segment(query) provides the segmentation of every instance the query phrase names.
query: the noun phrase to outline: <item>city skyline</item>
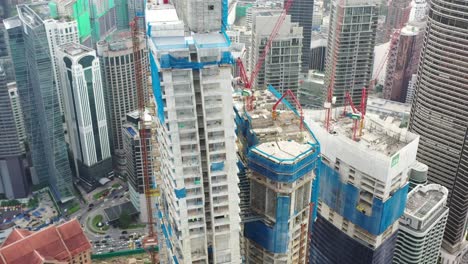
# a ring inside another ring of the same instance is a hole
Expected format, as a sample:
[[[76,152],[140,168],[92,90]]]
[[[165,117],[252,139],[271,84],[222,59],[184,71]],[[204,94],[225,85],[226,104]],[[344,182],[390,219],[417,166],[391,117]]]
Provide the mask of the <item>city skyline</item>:
[[[449,0],[219,0],[51,0],[44,2],[29,0],[9,0],[0,5],[0,195],[0,250],[6,264],[18,259],[42,263],[52,259],[66,263],[76,261],[127,261],[134,256],[152,264],[218,263],[353,264],[427,263],[468,264],[468,117],[468,71],[464,61],[468,58],[468,2]],[[45,247],[44,234],[50,234],[51,243],[66,243],[79,236],[80,246]],[[28,244],[28,253],[13,252],[16,244]],[[67,248],[75,251],[59,256],[53,252]]]

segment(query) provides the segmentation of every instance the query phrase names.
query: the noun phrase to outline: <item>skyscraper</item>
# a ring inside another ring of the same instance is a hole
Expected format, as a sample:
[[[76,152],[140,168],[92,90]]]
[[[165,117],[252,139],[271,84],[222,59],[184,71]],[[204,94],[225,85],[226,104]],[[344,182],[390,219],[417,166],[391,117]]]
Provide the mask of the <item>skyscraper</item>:
[[[386,18],[385,31],[383,38],[384,38],[382,42],[386,42],[389,41],[395,29],[401,29],[408,21],[411,10],[411,0],[392,0],[388,8],[388,14]]]
[[[420,148],[417,159],[429,166],[428,181],[445,186],[449,191],[448,199],[449,215],[444,237],[443,248],[450,252],[455,253],[459,248],[465,238],[468,208],[468,200],[466,195],[468,191],[468,147],[467,143],[468,133],[468,81],[467,77],[468,69],[463,63],[468,59],[466,25],[466,19],[460,16],[450,15],[454,12],[458,14],[468,13],[468,2],[459,2],[454,6],[450,0],[432,0],[427,22],[425,42],[423,47],[411,112],[409,129],[421,136]]]
[[[272,46],[255,80],[255,87],[265,88],[269,83],[282,94],[284,92],[289,89],[293,91],[296,95],[299,87],[299,78],[301,65],[302,39],[303,28],[296,23],[291,23],[291,16],[287,15],[277,35],[273,41]],[[250,69],[255,69],[257,63],[262,55],[266,44],[272,32],[276,21],[280,18],[281,10],[275,11],[259,11],[253,13],[251,51],[250,64]]]
[[[302,48],[301,55],[302,53],[301,65],[301,69],[303,73],[307,73],[309,69],[310,59],[310,49],[312,38],[312,25],[314,10],[314,0],[294,0],[292,5],[287,13],[291,15],[291,22],[299,23],[299,26],[303,28],[303,33]],[[286,4],[287,0],[284,1]]]
[[[20,141],[21,149],[23,153],[26,153],[26,147],[25,145],[27,141],[25,129],[23,113],[18,92],[16,85],[16,82],[12,82],[7,84],[10,101],[13,112],[15,122],[19,139]]]
[[[135,208],[141,213],[139,214],[141,222],[148,222],[146,203],[143,168],[143,156],[141,152],[141,135],[138,129],[146,129],[146,143],[148,154],[153,150],[152,141],[151,125],[152,119],[149,114],[145,113],[146,120],[141,120],[139,111],[134,111],[127,114],[126,121],[122,127],[122,136],[125,159],[125,175],[128,180],[129,194],[130,200]],[[147,155],[147,171],[148,175],[153,175],[153,155]]]
[[[58,67],[59,62],[58,62],[56,54],[59,46],[71,42],[78,43],[79,41],[78,26],[76,20],[68,20],[62,19],[60,20],[48,19],[44,21],[50,55],[52,59],[52,65],[54,76],[54,81],[59,98],[59,102],[61,111],[63,114],[63,94],[60,73]]]
[[[333,94],[336,98],[336,102],[335,106],[343,106],[345,93],[349,91],[355,105],[359,105],[361,98],[363,86],[367,88],[372,77],[372,73],[377,22],[378,18],[378,4],[381,2],[377,0],[364,1],[358,0],[333,0],[331,9],[330,20],[330,25],[327,46],[326,71],[325,84],[323,94],[326,99],[327,90],[332,80],[334,80],[333,90]]]
[[[0,146],[0,193],[4,194],[8,199],[21,198],[27,197],[29,193],[29,185],[26,178],[23,152],[18,132],[15,121],[14,111],[10,99],[5,72],[0,64]]]
[[[155,1],[148,3],[145,15],[149,34],[148,43],[149,49],[153,92],[156,103],[157,123],[157,138],[160,146],[162,183],[159,205],[165,211],[158,216],[163,235],[158,238],[161,252],[165,253],[164,263],[241,263],[240,242],[239,192],[237,184],[237,173],[231,78],[232,62],[227,35],[221,33],[221,18],[221,1],[209,1],[176,1],[178,8],[185,3],[192,8],[178,11],[171,4],[161,4],[157,5]],[[185,17],[182,22],[177,13]],[[185,33],[185,25],[190,30]],[[207,25],[211,20],[216,23]],[[189,34],[192,30],[199,33]]]
[[[363,135],[353,141],[353,126],[357,125],[349,115],[342,116],[342,109],[336,109],[338,117],[334,123],[332,132],[327,131],[320,120],[324,112],[318,111],[316,117],[308,123],[320,144],[322,161],[319,178],[318,211],[318,216],[313,225],[310,264],[356,264],[391,264],[397,236],[398,222],[404,211],[409,186],[407,174],[415,162],[419,136],[404,129],[398,128],[401,123],[393,118],[382,120],[379,115],[367,113]]]
[[[106,115],[100,64],[95,51],[77,43],[70,43],[59,46],[56,54],[62,81],[61,80],[64,97],[65,119],[67,124],[71,150],[73,154],[78,177],[91,185],[97,185],[98,180],[103,177],[112,176],[112,163],[109,139],[108,126]]]
[[[97,53],[99,57],[102,70],[102,75],[106,108],[110,131],[110,136],[111,144],[117,171],[117,173],[124,169],[124,163],[120,160],[124,158],[122,138],[122,126],[125,121],[127,113],[134,111],[138,108],[138,103],[135,76],[135,69],[133,61],[135,55],[133,51],[132,40],[130,31],[123,31],[112,34],[107,40],[99,42],[97,46]],[[141,53],[141,59],[144,64],[141,73],[143,85],[146,89],[148,77],[148,55],[143,35],[141,35],[141,40],[139,52]]]
[[[428,264],[437,263],[449,210],[446,205],[447,201],[448,190],[443,186],[436,184],[430,184],[428,185],[419,185],[408,194],[408,199],[404,214],[400,220],[399,233],[397,239],[397,243],[394,255],[394,264]]]
[[[24,119],[28,140],[32,155],[33,168],[32,179],[34,184],[49,184],[53,193],[59,201],[65,202],[73,198],[71,172],[64,135],[57,92],[54,85],[53,76],[52,58],[49,50],[46,32],[42,17],[50,15],[46,4],[39,3],[32,6],[24,5],[17,5],[18,16],[4,21],[9,37],[9,44],[15,69],[17,84],[24,115]]]
[[[244,237],[243,241],[245,258],[245,263],[269,263],[302,264],[309,263],[307,259],[310,221],[314,218],[317,206],[317,196],[318,186],[317,173],[320,162],[319,153],[319,145],[312,133],[296,113],[285,98],[281,106],[273,112],[271,110],[273,106],[282,95],[271,86],[266,90],[259,91],[256,95],[256,109],[246,113],[244,105],[244,98],[240,95],[234,95],[236,129],[238,137],[237,141],[240,173],[246,169],[247,179],[239,175],[241,198],[248,197],[248,209],[242,208]]]
[[[420,56],[420,54],[424,39],[423,28],[424,30],[424,24],[416,24],[408,25],[402,28],[399,36],[389,55],[386,70],[386,77],[383,92],[383,98],[404,103],[406,101],[408,94],[408,87],[413,75],[416,74]]]
[[[117,28],[116,8],[114,0],[89,0],[89,15],[91,27],[91,34],[94,46],[101,40],[105,38],[114,32]]]

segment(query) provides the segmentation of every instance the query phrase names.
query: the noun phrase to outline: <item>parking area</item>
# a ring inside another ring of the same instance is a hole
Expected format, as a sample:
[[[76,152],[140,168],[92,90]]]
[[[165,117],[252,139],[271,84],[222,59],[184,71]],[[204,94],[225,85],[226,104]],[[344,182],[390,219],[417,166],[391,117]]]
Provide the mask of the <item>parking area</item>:
[[[99,254],[119,251],[140,248],[141,246],[141,241],[143,234],[141,233],[125,231],[122,231],[118,237],[109,235],[99,237],[99,238],[91,241],[93,248],[93,254]]]

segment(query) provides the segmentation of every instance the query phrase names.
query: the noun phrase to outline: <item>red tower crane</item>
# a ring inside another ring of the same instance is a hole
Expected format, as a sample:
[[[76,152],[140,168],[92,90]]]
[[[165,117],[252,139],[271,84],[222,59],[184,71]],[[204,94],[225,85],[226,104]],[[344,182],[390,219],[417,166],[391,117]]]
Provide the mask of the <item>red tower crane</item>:
[[[145,90],[143,86],[142,65],[142,59],[140,47],[140,38],[142,34],[140,33],[138,24],[139,17],[135,16],[134,20],[130,24],[132,31],[132,39],[135,70],[135,78],[138,101],[138,105],[140,120],[139,134],[141,147],[142,169],[144,181],[144,189],[148,221],[148,233],[142,242],[142,246],[149,254],[151,258],[151,263],[154,264],[159,263],[157,253],[155,249],[158,244],[157,234],[154,229],[154,223],[152,205],[152,192],[150,176],[148,172],[148,164],[147,133],[145,123]]]
[[[294,0],[288,0],[285,4],[283,10],[276,23],[268,39],[263,51],[256,64],[254,69],[251,73],[250,77],[248,76],[242,61],[239,57],[236,62],[239,70],[240,75],[240,79],[244,86],[243,94],[247,94],[246,107],[247,111],[253,110],[253,103],[254,99],[253,94],[253,87],[252,87],[257,76],[258,75],[269,52],[273,41],[276,37]]]
[[[277,116],[276,109],[280,102],[281,103],[284,98],[289,95],[295,104],[296,105],[296,109],[299,111],[300,117],[300,128],[302,132],[304,119],[303,112],[301,105],[299,102],[299,101],[294,94],[289,88],[282,96],[274,105],[272,109],[272,118],[275,119],[276,119]]]

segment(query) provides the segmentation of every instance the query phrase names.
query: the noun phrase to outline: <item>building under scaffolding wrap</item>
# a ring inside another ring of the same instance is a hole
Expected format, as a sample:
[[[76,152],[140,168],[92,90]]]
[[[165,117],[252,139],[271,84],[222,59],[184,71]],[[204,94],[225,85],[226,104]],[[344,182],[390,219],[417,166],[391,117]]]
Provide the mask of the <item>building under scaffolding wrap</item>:
[[[343,109],[336,109],[335,118],[332,123],[331,133],[322,126],[324,111],[315,111],[306,117],[310,125],[321,145],[322,162],[320,170],[320,187],[318,205],[318,216],[313,228],[311,254],[311,264],[328,264],[337,263],[388,264],[392,263],[398,226],[398,221],[404,211],[408,189],[408,173],[411,167],[416,164],[416,156],[419,140],[419,136],[399,127],[401,123],[389,115],[384,121],[379,116],[367,113],[362,135],[355,142],[352,138],[353,125],[360,125],[347,115],[343,116]]]
[[[243,208],[242,214],[244,226],[244,240],[242,244],[247,263],[307,263],[310,221],[315,213],[317,194],[317,178],[320,148],[318,142],[306,124],[301,132],[299,114],[287,101],[283,99],[284,110],[277,111],[278,115],[274,120],[272,116],[272,108],[281,95],[270,85],[268,90],[256,91],[256,109],[251,112],[245,112],[243,102],[244,98],[239,94],[234,94],[236,130],[238,137],[238,145],[240,160],[239,165],[246,168],[247,178],[240,178],[240,186],[249,186],[247,190],[251,193],[245,196],[241,191],[241,206],[244,197],[250,197],[250,206],[247,210]]]
[[[241,264],[241,257],[239,243],[240,235],[239,196],[233,112],[231,75],[233,59],[229,51],[230,41],[222,26],[222,6],[219,1],[176,1],[176,7],[163,1],[154,0],[146,3],[145,20],[147,24],[148,43],[154,99],[156,103],[157,135],[160,156],[161,192],[157,220],[163,235],[158,238],[161,263],[226,263]],[[215,18],[219,19],[218,25],[210,23],[208,28],[203,28]],[[187,6],[191,7],[198,4],[197,8],[183,9]],[[203,33],[190,33],[196,31]]]

